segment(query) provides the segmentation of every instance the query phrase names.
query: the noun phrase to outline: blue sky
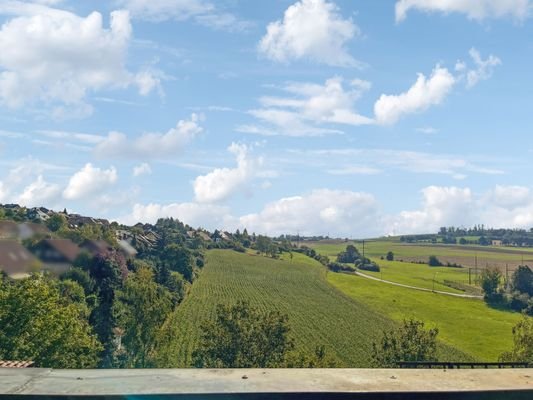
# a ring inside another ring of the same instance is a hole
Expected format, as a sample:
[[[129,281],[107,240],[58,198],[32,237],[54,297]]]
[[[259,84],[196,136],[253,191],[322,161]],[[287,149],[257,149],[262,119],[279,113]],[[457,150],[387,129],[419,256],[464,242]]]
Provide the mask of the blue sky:
[[[172,215],[196,227],[237,229],[242,228],[269,234],[293,233],[359,237],[433,231],[442,225],[483,225],[530,228],[533,224],[533,196],[531,178],[533,85],[530,77],[533,61],[532,2],[528,0],[430,1],[415,0],[351,1],[151,0],[82,1],[62,0],[18,1],[0,1],[0,202],[43,206],[134,223]]]

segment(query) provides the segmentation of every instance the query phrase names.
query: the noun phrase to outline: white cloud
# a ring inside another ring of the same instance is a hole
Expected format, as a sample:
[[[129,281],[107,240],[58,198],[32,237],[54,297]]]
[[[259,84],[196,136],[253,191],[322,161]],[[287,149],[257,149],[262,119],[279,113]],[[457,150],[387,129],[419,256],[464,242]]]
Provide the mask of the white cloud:
[[[133,176],[136,177],[143,175],[148,175],[152,173],[152,170],[149,164],[147,163],[143,163],[139,165],[134,167],[133,172]]]
[[[388,233],[402,234],[409,233],[423,233],[434,232],[441,226],[471,226],[475,224],[483,224],[488,227],[501,228],[530,228],[533,224],[533,198],[530,188],[519,186],[507,186],[498,185],[483,193],[475,193],[469,188],[445,187],[431,186],[422,190],[423,200],[421,209],[413,211],[404,211],[394,216],[387,217],[389,224]]]
[[[192,114],[189,120],[179,120],[176,126],[165,133],[147,133],[143,134],[139,137],[131,139],[125,134],[118,132],[110,132],[106,138],[95,147],[95,154],[100,157],[150,158],[164,158],[176,155],[199,134],[204,130],[199,124],[201,117],[196,114]]]
[[[379,229],[379,215],[376,201],[371,194],[348,191],[323,189],[318,189],[302,196],[287,197],[268,204],[260,212],[243,216],[239,220],[239,225],[251,231],[273,235],[298,232],[303,235],[325,235],[329,232],[334,235],[345,236],[355,235],[360,237],[376,235]]]
[[[17,198],[16,203],[29,207],[47,205],[56,201],[61,196],[61,190],[59,185],[46,182],[40,174],[35,182],[33,182],[26,186],[21,194]]]
[[[125,88],[131,85],[139,86],[141,93],[146,95],[158,82],[148,83],[146,72],[140,75],[131,74],[125,67],[128,45],[131,39],[132,31],[128,11],[112,11],[109,29],[104,28],[102,15],[96,11],[84,18],[70,12],[51,8],[45,6],[15,1],[10,1],[0,6],[0,14],[12,14],[16,16],[4,23],[0,30],[0,103],[15,108],[20,107],[31,102],[39,102],[52,107],[51,112],[57,118],[64,118],[74,114],[81,117],[86,116],[92,112],[92,107],[84,102],[88,92],[118,88]]]
[[[213,3],[203,0],[116,0],[115,4],[130,11],[134,18],[156,22],[171,20],[182,21],[192,19],[200,24],[216,30],[237,31],[245,31],[251,27],[252,23],[248,21],[242,20],[233,14],[219,9]]]
[[[339,77],[334,77],[325,81],[324,85],[309,83],[289,83],[282,87],[283,91],[287,92],[290,96],[282,97],[265,96],[259,99],[263,108],[251,110],[249,113],[261,121],[267,123],[272,126],[251,125],[239,126],[239,130],[247,133],[270,134],[275,134],[291,136],[321,136],[327,134],[343,133],[342,131],[322,127],[323,124],[351,125],[355,126],[371,124],[373,119],[360,115],[355,109],[355,103],[361,96],[364,91],[370,89],[370,82],[357,79],[346,83]]]
[[[398,216],[393,217],[389,233],[394,234],[421,233],[436,232],[440,226],[467,226],[479,222],[473,215],[476,209],[476,207],[471,190],[468,188],[446,187],[430,186],[422,189],[423,199],[422,209],[414,211],[401,211]]]
[[[241,189],[252,179],[257,175],[262,162],[261,158],[253,158],[249,156],[250,149],[247,145],[232,143],[228,150],[235,155],[237,163],[237,168],[218,168],[207,174],[197,177],[193,183],[196,202],[205,203],[213,203],[225,200],[235,192]]]
[[[404,20],[411,9],[416,9],[425,12],[458,13],[466,14],[469,19],[478,20],[478,21],[489,18],[495,18],[510,17],[521,21],[530,15],[531,4],[530,0],[398,0],[395,6],[396,21],[400,22]]]
[[[359,29],[351,19],[344,19],[340,13],[338,8],[334,3],[323,0],[301,0],[292,5],[285,11],[283,19],[270,23],[267,27],[267,32],[258,45],[259,52],[270,59],[280,62],[287,62],[300,59],[308,59],[313,61],[336,66],[357,66],[361,65],[347,52],[346,43],[359,34]]]
[[[388,95],[382,94],[376,102],[374,106],[374,112],[378,123],[383,124],[395,124],[403,115],[423,111],[431,106],[440,104],[449,93],[456,82],[456,78],[446,69],[437,65],[429,78],[422,74],[418,74],[418,78],[414,85],[410,87],[407,91],[398,95]]]
[[[297,162],[308,167],[314,166],[320,170],[336,175],[348,174],[377,173],[384,171],[406,171],[414,173],[424,173],[449,175],[455,178],[466,177],[465,173],[472,173],[494,175],[502,175],[504,171],[494,168],[489,168],[482,165],[478,165],[476,161],[457,155],[431,153],[394,149],[343,148],[332,148],[305,151],[297,150],[288,150],[288,158],[282,157],[278,162],[282,163],[288,161],[292,164]],[[331,159],[338,165],[344,165],[339,168],[331,168]]]
[[[151,223],[155,223],[157,219],[171,217],[176,218],[194,227],[206,227],[210,229],[231,229],[235,224],[228,207],[217,205],[192,203],[174,203],[166,205],[151,203],[146,205],[140,204],[135,204],[131,214],[120,218],[121,222],[129,224],[134,224],[141,221]]]
[[[172,19],[181,20],[185,20],[195,16],[211,13],[214,9],[214,5],[204,0],[118,0],[114,2],[118,5],[117,6],[122,7],[130,11],[133,17],[157,22]]]
[[[472,47],[469,52],[470,55],[475,64],[476,69],[471,69],[466,72],[467,87],[470,88],[476,85],[480,80],[484,80],[488,79],[492,76],[494,67],[501,65],[501,60],[497,57],[491,54],[486,60],[482,59],[479,51]]]
[[[334,175],[373,175],[381,173],[381,170],[375,168],[362,165],[350,165],[339,168],[335,168],[329,169],[328,168],[327,173]]]
[[[87,163],[81,170],[77,172],[71,177],[67,186],[63,192],[63,197],[68,200],[72,200],[85,199],[101,193],[105,191],[116,183],[118,179],[118,175],[116,169],[112,167],[106,170],[95,167],[90,163]]]

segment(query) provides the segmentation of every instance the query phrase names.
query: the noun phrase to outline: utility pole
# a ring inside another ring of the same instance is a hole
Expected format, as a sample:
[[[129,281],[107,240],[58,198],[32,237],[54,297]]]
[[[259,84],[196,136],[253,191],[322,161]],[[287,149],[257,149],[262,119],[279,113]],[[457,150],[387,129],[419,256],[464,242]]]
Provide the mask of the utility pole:
[[[506,262],[506,290],[510,289],[509,288],[509,284],[508,269],[508,265]]]
[[[470,286],[471,284],[471,268],[468,269],[469,284]]]
[[[365,242],[364,240],[362,241],[363,247],[363,263],[365,259]]]
[[[436,276],[438,272],[435,272],[433,279],[433,287],[432,291],[435,292],[435,282]]]

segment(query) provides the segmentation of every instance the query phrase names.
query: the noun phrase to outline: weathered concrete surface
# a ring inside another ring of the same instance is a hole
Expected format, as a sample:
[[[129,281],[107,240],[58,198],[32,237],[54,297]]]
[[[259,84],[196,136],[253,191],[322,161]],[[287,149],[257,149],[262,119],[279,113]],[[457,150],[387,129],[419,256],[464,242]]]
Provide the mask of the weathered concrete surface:
[[[245,369],[210,370],[190,369],[99,370],[6,369],[0,367],[0,396],[13,394],[58,396],[63,395],[111,395],[184,394],[279,393],[377,393],[424,392],[515,391],[526,392],[531,391],[531,397],[525,397],[533,399],[533,369],[444,370],[384,369]]]

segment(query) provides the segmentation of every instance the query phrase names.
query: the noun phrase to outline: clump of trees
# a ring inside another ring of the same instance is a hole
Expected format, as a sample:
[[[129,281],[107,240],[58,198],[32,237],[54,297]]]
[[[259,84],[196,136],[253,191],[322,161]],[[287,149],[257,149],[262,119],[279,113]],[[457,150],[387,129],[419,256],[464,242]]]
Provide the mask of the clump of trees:
[[[401,362],[432,361],[437,361],[437,342],[438,328],[433,328],[428,330],[424,329],[424,323],[413,318],[408,320],[404,320],[402,325],[398,328],[383,332],[383,336],[379,342],[374,342],[372,346],[372,359],[375,367],[384,368],[390,368],[397,367],[397,363]]]
[[[510,282],[510,292],[506,292],[502,284],[502,273],[497,268],[489,268],[482,271],[481,278],[481,285],[484,292],[485,300],[489,303],[509,308],[516,311],[522,311],[529,315],[533,315],[533,272],[529,266],[519,266],[512,275]]]
[[[325,347],[317,347],[314,353],[309,354],[295,351],[295,342],[290,333],[290,327],[287,316],[276,311],[262,312],[243,301],[230,306],[219,304],[217,307],[215,320],[204,323],[202,327],[203,333],[198,347],[193,354],[194,366],[202,368],[268,368],[291,367],[330,367],[335,366],[335,362],[326,355]]]
[[[337,259],[337,263],[354,264],[358,269],[376,272],[379,272],[380,270],[379,266],[374,262],[367,258],[362,256],[354,245],[347,245],[346,250],[338,254]]]

